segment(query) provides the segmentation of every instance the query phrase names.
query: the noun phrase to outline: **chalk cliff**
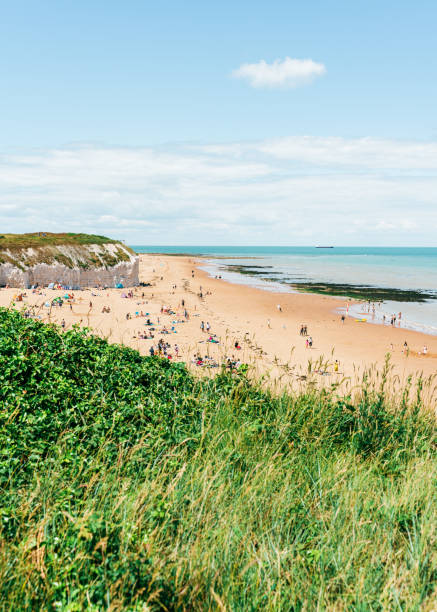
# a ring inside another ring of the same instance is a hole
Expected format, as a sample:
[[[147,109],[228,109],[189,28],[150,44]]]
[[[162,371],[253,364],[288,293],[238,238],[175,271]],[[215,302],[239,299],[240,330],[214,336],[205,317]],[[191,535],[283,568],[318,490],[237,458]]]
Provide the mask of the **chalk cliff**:
[[[109,240],[105,242],[104,237],[95,237],[100,239],[93,244],[91,236],[86,243],[76,242],[69,237],[63,245],[60,236],[43,234],[44,239],[31,241],[32,246],[26,246],[26,241],[22,241],[24,246],[18,246],[12,241],[5,239],[4,247],[0,238],[0,286],[22,287],[27,288],[37,284],[41,286],[59,282],[63,285],[73,288],[102,286],[113,287],[121,283],[124,287],[138,285],[139,258],[130,248],[120,242]],[[50,240],[50,236],[57,236],[57,239]]]

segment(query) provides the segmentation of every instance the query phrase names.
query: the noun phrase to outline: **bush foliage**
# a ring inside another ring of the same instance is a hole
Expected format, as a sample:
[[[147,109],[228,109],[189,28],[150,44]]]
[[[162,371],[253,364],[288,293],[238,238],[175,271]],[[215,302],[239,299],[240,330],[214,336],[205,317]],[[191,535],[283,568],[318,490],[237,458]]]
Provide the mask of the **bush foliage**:
[[[377,391],[363,388],[358,399],[338,396],[335,389],[273,395],[241,374],[221,373],[212,379],[195,379],[183,366],[157,358],[144,358],[132,349],[110,344],[79,328],[62,334],[56,327],[25,319],[15,312],[0,309],[0,602],[3,610],[173,610],[177,609],[280,610],[434,610],[437,583],[435,422],[421,406],[420,397],[394,406],[382,387]]]

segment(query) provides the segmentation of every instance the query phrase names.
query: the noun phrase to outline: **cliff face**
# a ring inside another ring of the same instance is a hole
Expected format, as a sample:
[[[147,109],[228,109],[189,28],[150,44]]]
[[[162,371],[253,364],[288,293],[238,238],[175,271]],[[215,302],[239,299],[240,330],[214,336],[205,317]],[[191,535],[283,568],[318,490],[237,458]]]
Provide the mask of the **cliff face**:
[[[55,281],[72,288],[103,286],[114,287],[120,282],[124,287],[138,285],[139,258],[132,250],[119,242],[109,242],[100,244],[64,244],[37,246],[25,248],[5,248],[0,250],[0,286],[22,287],[28,288],[36,284],[44,286]]]

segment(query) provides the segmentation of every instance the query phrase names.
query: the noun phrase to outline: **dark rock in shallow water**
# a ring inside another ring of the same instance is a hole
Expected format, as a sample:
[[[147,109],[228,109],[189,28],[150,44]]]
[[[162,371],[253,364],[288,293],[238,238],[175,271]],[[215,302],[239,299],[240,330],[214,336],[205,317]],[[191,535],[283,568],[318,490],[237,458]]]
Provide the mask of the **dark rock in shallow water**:
[[[396,288],[389,288],[375,287],[366,285],[316,282],[300,280],[303,277],[296,277],[292,279],[278,278],[282,273],[273,270],[273,266],[262,266],[233,264],[226,266],[227,270],[248,276],[260,277],[264,280],[269,281],[281,282],[288,285],[297,291],[311,293],[349,298],[366,301],[386,301],[409,302],[424,302],[437,299],[437,294],[419,290],[408,290]]]
[[[331,283],[307,282],[293,282],[289,285],[301,292],[315,293],[334,296],[343,296],[361,300],[376,301],[421,302],[429,300],[437,299],[437,294],[430,293],[418,290],[407,290],[395,288],[386,288],[358,285]]]

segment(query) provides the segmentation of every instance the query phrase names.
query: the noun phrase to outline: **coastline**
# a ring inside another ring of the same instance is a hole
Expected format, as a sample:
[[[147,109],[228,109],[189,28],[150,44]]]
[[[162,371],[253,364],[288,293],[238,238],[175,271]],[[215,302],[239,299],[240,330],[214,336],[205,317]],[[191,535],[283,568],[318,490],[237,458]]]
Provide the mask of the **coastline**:
[[[243,327],[245,317],[235,315],[235,300],[247,316],[245,324],[251,326],[269,349],[282,359],[286,359],[290,344],[293,348],[293,360],[303,366],[311,357],[339,359],[345,376],[351,376],[359,368],[371,367],[382,368],[388,353],[397,374],[403,377],[423,371],[424,375],[431,376],[437,372],[437,338],[417,331],[396,327],[377,325],[367,322],[355,322],[354,317],[349,317],[342,324],[339,309],[348,302],[358,305],[362,302],[307,293],[266,291],[244,284],[230,283],[223,279],[212,278],[200,267],[204,264],[193,257],[191,262],[196,263],[198,275],[214,288],[210,301],[229,318],[233,318]],[[299,334],[299,326],[304,322],[316,341],[310,357]],[[428,355],[419,354],[425,344],[428,349]],[[405,340],[409,346],[408,354],[402,351]],[[267,328],[266,322],[270,317],[271,329]],[[281,314],[276,310],[279,302],[282,309]],[[220,297],[213,298],[217,292]]]
[[[293,282],[280,280],[281,272],[269,269],[273,266],[242,265],[226,264],[223,268],[219,262],[219,258],[215,257],[203,256],[201,269],[207,272],[209,276],[213,278],[218,274],[225,280],[233,284],[248,286],[270,292],[298,294],[306,294],[330,297],[351,305],[350,310],[343,309],[352,319],[365,317],[368,323],[380,325],[389,324],[391,316],[395,314],[397,319],[395,323],[396,327],[422,333],[428,336],[437,336],[437,326],[430,322],[435,320],[436,310],[435,294],[426,291],[391,288],[377,285],[371,286],[358,284],[318,283],[313,281],[299,282]],[[417,307],[428,309],[433,308],[431,316],[429,311],[413,312]],[[371,304],[375,306],[375,310],[369,308]],[[398,313],[402,317],[398,320]]]
[[[174,360],[186,361],[190,366],[198,353],[207,358],[206,363],[223,363],[228,356],[253,365],[257,373],[288,383],[307,377],[309,368],[324,375],[318,378],[326,384],[338,384],[345,376],[353,383],[359,381],[366,369],[382,370],[387,353],[400,386],[411,376],[417,377],[421,371],[425,377],[432,377],[437,371],[437,338],[414,331],[354,321],[349,317],[343,324],[337,311],[347,301],[332,297],[302,293],[276,293],[212,278],[202,268],[204,260],[195,256],[154,255],[140,254],[140,281],[152,285],[134,288],[132,299],[124,298],[127,289],[90,290],[76,291],[71,306],[49,309],[43,305],[49,300],[62,295],[65,291],[44,290],[40,296],[27,291],[27,298],[13,307],[21,309],[32,308],[43,321],[60,324],[64,319],[68,330],[73,324],[88,327],[111,342],[123,343],[148,356],[150,348],[162,337],[170,344],[169,352]],[[10,306],[17,289],[1,289],[0,306]],[[144,339],[139,336],[147,329],[145,323],[146,314],[154,322],[154,339]],[[209,323],[218,343],[208,341],[207,334],[199,329],[202,320]],[[306,339],[299,334],[301,324],[306,324],[314,346],[306,349]],[[182,299],[189,314],[189,320],[184,321]],[[428,355],[418,355],[425,343],[428,348]],[[161,307],[169,308],[172,314],[161,313]],[[174,344],[179,347],[179,358],[175,356]],[[339,372],[334,371],[335,360],[339,361]],[[104,306],[110,306],[110,313],[101,312]],[[167,328],[168,334],[161,335],[162,326]],[[201,371],[217,372],[213,367]],[[404,351],[404,341],[408,346],[408,351]],[[236,341],[242,349],[235,349]]]

